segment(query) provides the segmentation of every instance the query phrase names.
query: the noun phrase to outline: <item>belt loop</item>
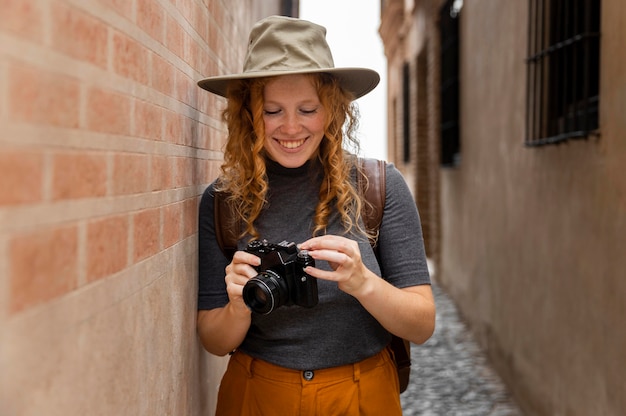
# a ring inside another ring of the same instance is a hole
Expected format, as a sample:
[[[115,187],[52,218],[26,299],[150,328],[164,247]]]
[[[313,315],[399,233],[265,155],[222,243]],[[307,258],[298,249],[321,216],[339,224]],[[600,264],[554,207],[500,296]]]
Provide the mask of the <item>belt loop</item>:
[[[353,364],[354,376],[354,382],[359,382],[360,378],[360,364],[361,363],[357,362]]]

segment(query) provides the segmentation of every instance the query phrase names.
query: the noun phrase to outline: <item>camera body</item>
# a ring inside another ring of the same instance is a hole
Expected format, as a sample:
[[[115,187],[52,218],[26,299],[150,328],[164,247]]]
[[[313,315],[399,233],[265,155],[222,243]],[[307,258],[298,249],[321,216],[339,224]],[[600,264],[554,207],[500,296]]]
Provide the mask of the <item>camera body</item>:
[[[244,303],[254,312],[261,314],[268,314],[277,308],[284,305],[296,305],[306,307],[312,307],[318,304],[317,280],[303,271],[306,267],[315,265],[314,259],[310,256],[306,250],[299,250],[295,243],[286,241],[276,244],[263,240],[254,240],[249,243],[245,251],[257,255],[261,260],[261,265],[255,268],[260,273],[251,279],[244,285],[243,294]]]

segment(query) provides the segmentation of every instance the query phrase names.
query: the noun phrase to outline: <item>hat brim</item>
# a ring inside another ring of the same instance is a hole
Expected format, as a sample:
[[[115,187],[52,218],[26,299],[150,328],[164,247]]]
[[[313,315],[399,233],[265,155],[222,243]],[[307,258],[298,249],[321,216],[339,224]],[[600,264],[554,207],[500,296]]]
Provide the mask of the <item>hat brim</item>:
[[[376,71],[365,68],[321,68],[319,69],[310,69],[279,71],[275,70],[258,72],[246,72],[248,73],[210,77],[199,81],[198,86],[210,92],[221,96],[226,97],[228,86],[231,81],[285,75],[305,74],[314,73],[329,73],[336,77],[342,87],[353,94],[355,99],[362,97],[374,89],[380,81],[380,76]]]

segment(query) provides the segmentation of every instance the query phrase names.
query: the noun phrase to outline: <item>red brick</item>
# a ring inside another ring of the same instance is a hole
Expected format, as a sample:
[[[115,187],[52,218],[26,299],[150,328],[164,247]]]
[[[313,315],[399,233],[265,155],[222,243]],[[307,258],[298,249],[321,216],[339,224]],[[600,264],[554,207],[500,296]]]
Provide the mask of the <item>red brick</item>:
[[[202,149],[209,149],[208,145],[209,141],[210,129],[206,124],[198,122],[197,126],[198,132],[198,134],[195,145],[199,148]]]
[[[173,160],[175,161],[174,176],[174,182],[173,184],[176,188],[189,186],[193,184],[193,165],[194,159],[183,157],[177,157]]]
[[[162,140],[162,126],[163,112],[162,108],[147,102],[139,100],[135,102],[135,120],[134,124],[135,128],[133,135],[144,138],[155,140]]]
[[[153,0],[137,0],[137,25],[149,35],[153,38],[161,43],[164,43],[165,27],[165,12],[162,6]]]
[[[194,69],[198,72],[203,75],[208,73],[205,68],[208,68],[208,62],[212,59],[199,44],[195,44],[194,57],[192,63]]]
[[[43,157],[40,153],[28,150],[11,150],[3,149],[0,153],[0,190],[0,205],[7,205],[38,202],[42,200],[43,192]]]
[[[91,16],[81,11],[68,6],[60,2],[52,2],[52,47],[74,58],[92,63],[105,69],[107,64],[108,36],[108,29],[102,21]]]
[[[94,221],[87,225],[87,280],[91,282],[120,271],[128,265],[128,233],[129,225],[127,216],[117,216]]]
[[[206,67],[208,61],[211,57],[205,52],[204,45],[201,43],[193,41],[189,46],[191,54],[189,62],[193,69],[197,71],[203,71]],[[195,85],[196,80],[197,81],[194,77],[193,81]],[[196,90],[198,89],[196,85]]]
[[[75,226],[48,229],[14,237],[10,243],[10,255],[9,259],[11,266],[10,293],[10,312],[15,313],[66,294],[76,289],[78,272],[77,260],[78,248],[78,232]]]
[[[182,143],[183,127],[183,117],[185,117],[180,114],[172,111],[165,111],[164,112],[165,127],[164,134],[164,141],[175,143]]]
[[[183,226],[183,239],[192,236],[196,232],[198,224],[198,198],[194,197],[195,198],[190,198],[183,201],[183,217],[184,221]]]
[[[191,147],[195,146],[195,142],[197,138],[199,129],[198,122],[186,116],[182,116],[181,119],[182,131],[181,140],[179,140],[179,144],[182,144],[186,146]]]
[[[154,54],[152,57],[152,68],[151,87],[164,94],[169,96],[173,95],[175,78],[174,72],[175,70],[172,64],[166,61],[165,59],[158,55]]]
[[[185,33],[182,28],[174,18],[168,16],[166,26],[167,31],[166,34],[166,45],[169,50],[184,60],[184,55]]]
[[[195,9],[193,8],[193,4],[194,0],[179,0],[175,3],[178,9],[183,16],[189,23],[193,23],[193,16]]]
[[[160,208],[155,208],[142,211],[133,216],[134,226],[134,261],[137,262],[158,253],[160,249]]]
[[[190,78],[184,73],[181,71],[176,71],[175,76],[175,98],[184,103],[190,105],[194,105],[196,101],[197,93],[198,88],[195,81]]]
[[[119,15],[127,19],[132,19],[133,9],[133,2],[128,0],[99,0],[100,3],[105,5],[116,11]]]
[[[168,189],[172,187],[172,169],[170,161],[167,156],[152,155],[151,172],[150,176],[151,180],[150,190],[155,191]]]
[[[53,160],[52,195],[54,200],[77,198],[104,196],[106,194],[107,172],[107,163],[106,156],[102,154],[88,153],[66,153],[54,155]]]
[[[225,15],[229,11],[225,8],[218,2],[211,0],[207,0],[209,11],[209,15],[214,19],[216,27],[224,27]]]
[[[183,203],[175,203],[162,207],[163,217],[163,244],[164,248],[172,246],[181,240],[183,225]]]
[[[113,92],[94,88],[89,91],[87,106],[87,127],[91,130],[108,133],[126,135],[130,134],[131,108],[130,99],[126,96]]]
[[[209,33],[208,34],[208,44],[209,48],[212,52],[217,53],[217,50],[220,43],[220,39],[224,40],[220,33],[218,25],[210,24],[208,29]],[[210,72],[206,75],[213,74],[217,74],[214,72]],[[218,68],[216,64],[213,69]],[[215,56],[220,56],[219,54]]]
[[[28,66],[16,65],[10,65],[8,79],[9,88],[8,107],[9,115],[13,120],[32,123],[74,128],[79,127],[79,107],[80,91],[79,84],[75,79],[47,72],[45,70]]]
[[[211,161],[203,159],[197,159],[195,163],[195,168],[197,172],[195,176],[195,184],[206,184],[212,181],[213,178],[212,173]]]
[[[115,32],[113,36],[113,67],[116,73],[124,77],[134,80],[148,86],[150,69],[149,60],[149,53],[147,49],[135,40],[119,32]]]
[[[30,40],[40,42],[43,40],[43,12],[41,8],[41,4],[37,2],[20,0],[2,0],[0,7],[2,11],[2,18],[0,18],[0,31],[13,33]]]
[[[177,168],[179,170],[179,174],[182,180],[181,186],[184,187],[190,186],[194,184],[194,165],[195,159],[186,157],[179,159],[179,164]]]
[[[195,3],[194,4],[195,9],[193,15],[193,26],[196,31],[200,36],[202,40],[206,42],[208,35],[208,30],[209,25],[208,20],[207,10],[205,6]]]
[[[149,156],[145,154],[118,154],[114,156],[113,177],[113,191],[114,195],[139,193],[148,191],[149,187]]]
[[[203,113],[210,117],[211,117],[211,109],[209,104],[211,101],[208,96],[213,94],[208,94],[204,91],[200,91],[198,95],[198,97],[197,108],[200,113]]]

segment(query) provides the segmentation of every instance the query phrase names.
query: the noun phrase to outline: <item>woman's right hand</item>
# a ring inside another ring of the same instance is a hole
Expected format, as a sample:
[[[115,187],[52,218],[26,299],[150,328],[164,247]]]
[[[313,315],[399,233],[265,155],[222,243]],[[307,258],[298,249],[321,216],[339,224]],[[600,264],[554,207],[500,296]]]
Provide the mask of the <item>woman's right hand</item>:
[[[197,321],[198,334],[203,345],[208,352],[219,356],[223,356],[231,352],[240,345],[246,335],[251,323],[251,310],[245,305],[242,295],[244,286],[248,280],[258,274],[254,267],[260,265],[261,261],[256,255],[243,251],[237,251],[231,262],[225,269],[226,274],[225,281],[229,302],[223,307],[199,311]]]
[[[262,260],[259,257],[245,251],[237,251],[233,257],[232,261],[225,269],[226,274],[225,278],[227,293],[230,301],[236,309],[243,308],[248,309],[243,300],[242,294],[244,286],[250,278],[255,277],[258,273],[254,267],[259,266]]]

